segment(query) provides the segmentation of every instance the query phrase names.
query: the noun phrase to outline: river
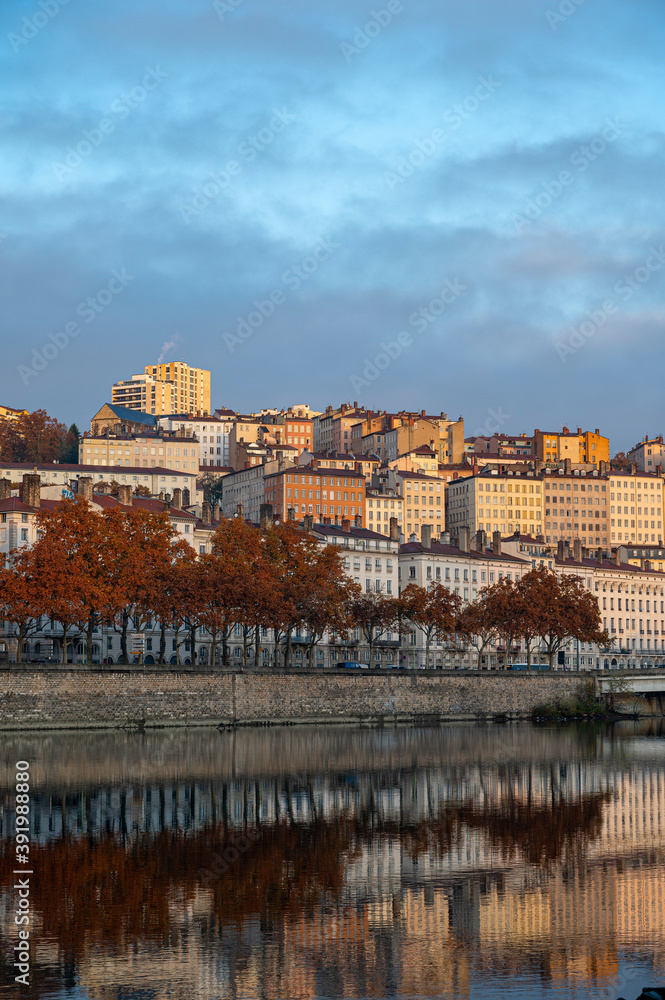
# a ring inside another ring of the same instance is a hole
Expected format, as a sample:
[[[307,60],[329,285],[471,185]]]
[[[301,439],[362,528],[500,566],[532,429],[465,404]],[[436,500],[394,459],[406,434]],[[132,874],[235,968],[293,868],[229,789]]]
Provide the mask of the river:
[[[0,741],[2,995],[89,1000],[336,1000],[340,998],[491,998],[511,1000],[636,997],[643,985],[665,985],[665,730],[662,719],[606,725],[451,725],[433,728],[303,728],[30,734],[27,738],[7,734]],[[30,988],[14,983],[14,946],[18,943],[15,826],[15,762],[30,763]]]

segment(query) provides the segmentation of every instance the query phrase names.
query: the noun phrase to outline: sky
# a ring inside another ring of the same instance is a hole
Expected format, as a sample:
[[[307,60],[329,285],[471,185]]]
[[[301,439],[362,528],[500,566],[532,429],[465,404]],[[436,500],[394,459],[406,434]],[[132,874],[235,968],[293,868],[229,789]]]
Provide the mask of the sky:
[[[665,9],[659,0],[335,0],[4,0],[0,10],[0,128],[4,155],[0,164],[0,270],[2,341],[0,403],[46,411],[85,430],[112,386],[158,360],[183,360],[212,371],[212,404],[246,412],[304,402],[319,410],[348,399],[378,410],[418,409],[464,416],[466,433],[518,433],[577,426],[609,434],[613,453],[663,431],[662,390],[665,265],[663,134]]]

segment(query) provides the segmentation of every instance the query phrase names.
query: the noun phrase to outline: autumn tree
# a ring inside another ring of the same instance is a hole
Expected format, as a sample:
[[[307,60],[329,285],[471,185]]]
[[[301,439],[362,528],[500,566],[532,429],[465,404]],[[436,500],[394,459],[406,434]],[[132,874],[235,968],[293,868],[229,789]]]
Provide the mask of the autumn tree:
[[[199,489],[203,491],[204,500],[212,504],[221,505],[223,495],[222,476],[212,473],[205,473],[198,478],[197,484]]]
[[[612,470],[622,471],[626,471],[630,470],[630,461],[624,452],[621,451],[616,453],[609,463]]]
[[[373,662],[373,653],[377,642],[389,631],[395,626],[398,618],[399,606],[396,600],[381,593],[369,592],[363,592],[358,588],[351,600],[349,606],[350,619],[353,625],[359,628],[369,649],[370,664]]]
[[[477,668],[481,669],[482,657],[486,650],[496,643],[502,634],[505,618],[505,592],[496,590],[498,585],[494,584],[484,588],[480,591],[476,600],[465,605],[459,616],[458,623],[459,634],[477,651]]]
[[[609,643],[610,638],[602,627],[602,621],[596,598],[584,585],[583,579],[576,576],[558,575],[543,567],[537,567],[521,578],[517,586],[523,595],[529,610],[527,625],[542,641],[548,656],[550,669],[552,669],[555,657],[570,639],[602,645]]]
[[[62,662],[67,663],[67,643],[71,634],[86,631],[86,652],[90,657],[92,635],[108,599],[108,579],[104,559],[106,551],[106,538],[101,517],[80,497],[63,500],[52,508],[41,510],[38,516],[39,536],[32,550],[36,575],[49,583],[44,589],[44,611],[63,627]]]
[[[407,618],[422,631],[425,639],[425,666],[429,667],[429,655],[432,642],[448,640],[455,635],[458,627],[458,620],[462,607],[462,599],[439,583],[433,583],[427,590],[415,584],[409,584],[399,597],[400,603]]]
[[[17,641],[17,663],[22,662],[24,644],[31,634],[41,631],[41,619],[44,609],[44,578],[37,573],[33,551],[27,546],[19,550],[14,550],[9,557],[5,557],[0,567],[0,619],[6,621],[14,629]]]
[[[137,631],[145,631],[156,615],[161,614],[161,628],[162,654],[165,646],[165,606],[168,596],[161,593],[161,581],[172,561],[176,532],[166,512],[153,513],[137,507],[115,507],[105,511],[104,520],[107,533],[107,544],[110,554],[108,600],[105,614],[106,622],[120,635],[122,662],[128,663],[128,635],[131,625]]]
[[[5,461],[43,463],[49,463],[59,460],[68,432],[66,426],[48,415],[45,410],[39,409],[29,414],[22,414],[15,420],[0,420],[0,455]]]
[[[351,625],[350,604],[356,595],[357,587],[346,575],[343,568],[341,552],[337,546],[328,545],[318,553],[313,568],[313,578],[305,596],[303,611],[303,623],[309,634],[308,658],[310,666],[314,665],[316,647],[327,631],[344,636]]]
[[[79,460],[79,444],[80,432],[75,422],[69,428],[61,443],[60,462],[67,464],[78,464]]]
[[[289,668],[293,633],[299,627],[305,626],[308,594],[315,582],[320,548],[317,541],[290,522],[270,526],[263,536],[265,565],[270,581],[265,610],[265,623],[274,630],[275,638],[275,659],[277,663],[279,643],[284,642],[283,663],[284,669]]]

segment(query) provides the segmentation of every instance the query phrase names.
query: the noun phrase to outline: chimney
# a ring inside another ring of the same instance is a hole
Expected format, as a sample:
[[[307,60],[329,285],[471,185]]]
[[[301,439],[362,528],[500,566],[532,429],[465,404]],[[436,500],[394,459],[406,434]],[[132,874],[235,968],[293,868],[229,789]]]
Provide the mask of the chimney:
[[[118,491],[118,500],[120,504],[127,506],[132,506],[132,489],[131,485],[126,485],[124,484],[119,486]]]
[[[652,570],[652,564],[651,560],[647,559],[644,562],[644,570],[648,572]]]
[[[211,506],[208,501],[204,501],[202,505],[202,520],[204,525],[211,525],[212,521],[211,514]]]
[[[238,518],[243,519],[244,519],[244,511],[243,504],[239,502],[236,506],[235,513]]]
[[[81,496],[86,500],[90,502],[92,501],[93,483],[92,477],[89,476],[79,477],[77,491],[79,496]]]
[[[620,556],[620,552],[618,548],[612,552],[612,563],[616,566],[621,566]]]
[[[0,501],[11,497],[11,493],[12,489],[10,479],[0,479]]]
[[[559,540],[557,544],[557,560],[564,561],[566,557],[566,552],[565,543],[563,540]]]
[[[582,544],[580,538],[575,538],[573,544],[573,557],[575,562],[580,563],[582,560]]]
[[[173,491],[173,501],[172,506],[177,509],[182,509],[182,489],[176,487]]]
[[[287,519],[290,523],[295,521],[295,513],[294,508],[290,507],[289,507],[287,511]]]
[[[186,487],[182,492],[182,502],[183,508],[189,507],[191,503],[190,490]]]
[[[400,531],[398,519],[395,517],[390,517],[390,539],[393,541],[400,541]]]
[[[443,545],[450,545],[450,534],[449,530],[445,530],[440,533],[440,543]]]
[[[308,531],[311,531],[313,528],[314,520],[313,515],[308,514],[303,517],[303,528]]]
[[[273,505],[264,503],[260,505],[260,526],[262,530],[265,530],[272,525],[273,519]]]
[[[470,530],[468,526],[461,526],[459,529],[459,536],[458,547],[463,552],[470,552]]]
[[[492,550],[493,554],[498,555],[502,554],[501,531],[494,531],[492,538]]]
[[[23,477],[21,491],[21,501],[28,506],[35,508],[40,508],[40,489],[41,483],[39,475],[31,474],[25,474]]]
[[[630,466],[630,474],[632,475],[636,475],[638,467],[637,468],[637,463],[631,463]]]
[[[354,520],[354,527],[357,528],[362,528],[362,517],[360,514],[356,514]]]
[[[596,552],[596,557],[598,562],[601,563],[604,561],[604,551],[602,547],[598,547],[598,548]]]
[[[351,530],[351,524],[349,518],[344,518],[346,519],[342,519],[341,526],[343,531],[346,532],[350,532]]]
[[[568,458],[567,457],[564,461],[564,470],[567,475],[571,474],[572,470],[572,460]]]
[[[477,532],[475,537],[476,541],[476,550],[481,553],[485,551],[486,545],[487,544],[486,537],[486,532],[480,528]]]
[[[219,520],[220,512],[220,507],[215,503],[211,503],[211,522],[214,523]]]
[[[421,542],[422,546],[426,549],[431,549],[432,530],[432,526],[428,524],[421,525]]]
[[[323,524],[326,525],[331,525],[332,522],[330,517],[324,516],[323,519]]]

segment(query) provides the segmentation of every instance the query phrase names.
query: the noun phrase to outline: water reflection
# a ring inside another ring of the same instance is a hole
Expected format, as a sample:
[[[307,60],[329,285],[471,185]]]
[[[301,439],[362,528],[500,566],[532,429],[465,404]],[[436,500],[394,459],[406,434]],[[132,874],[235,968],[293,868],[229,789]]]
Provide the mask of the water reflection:
[[[101,998],[212,998],[470,997],[481,995],[519,997],[618,996],[623,966],[639,966],[641,980],[665,980],[663,904],[665,897],[665,741],[661,722],[652,720],[610,728],[452,727],[428,730],[303,729],[149,734],[104,734],[3,739],[1,763],[0,924],[7,961],[15,940],[12,893],[14,805],[12,796],[13,762],[21,757],[32,761],[33,911],[37,919],[33,996]],[[5,970],[7,996],[15,990]]]

